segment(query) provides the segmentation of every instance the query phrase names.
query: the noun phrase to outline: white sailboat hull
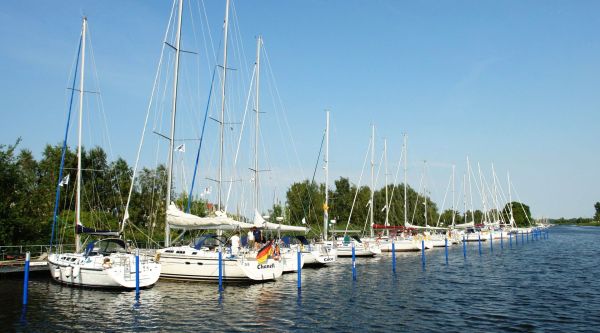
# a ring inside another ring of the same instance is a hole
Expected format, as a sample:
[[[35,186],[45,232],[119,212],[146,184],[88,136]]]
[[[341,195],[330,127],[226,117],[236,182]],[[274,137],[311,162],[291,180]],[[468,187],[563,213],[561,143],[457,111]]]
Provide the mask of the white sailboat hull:
[[[82,254],[66,253],[68,254],[51,254],[48,258],[48,265],[52,278],[56,281],[68,285],[82,287],[134,289],[136,286],[136,280],[135,257],[133,254],[112,254],[109,256],[100,255],[88,256]],[[157,281],[160,275],[161,269],[161,265],[145,257],[140,256],[139,288],[153,286]]]
[[[416,240],[404,239],[394,240],[394,248],[395,252],[415,252],[421,250],[421,242]],[[388,240],[380,241],[379,246],[382,252],[392,252],[392,242]]]
[[[297,272],[299,267],[298,266],[298,251],[288,248],[286,249],[281,249],[281,261],[283,265],[283,273]],[[307,255],[301,252],[300,259],[300,269],[305,265],[305,259]]]
[[[329,249],[326,245],[322,244],[313,244],[315,245],[310,245],[304,248],[302,251],[305,257],[305,265],[320,266],[330,264],[336,262],[337,258],[337,249]]]
[[[164,279],[189,280],[210,280],[217,281],[219,278],[219,253],[215,251],[205,250],[197,250],[191,247],[186,246],[184,247],[173,247],[160,250],[160,261],[162,268],[160,277]],[[277,279],[283,274],[283,262],[270,258],[266,262],[258,263],[254,253],[233,256],[223,253],[221,262],[222,264],[222,279],[225,281],[265,281]]]

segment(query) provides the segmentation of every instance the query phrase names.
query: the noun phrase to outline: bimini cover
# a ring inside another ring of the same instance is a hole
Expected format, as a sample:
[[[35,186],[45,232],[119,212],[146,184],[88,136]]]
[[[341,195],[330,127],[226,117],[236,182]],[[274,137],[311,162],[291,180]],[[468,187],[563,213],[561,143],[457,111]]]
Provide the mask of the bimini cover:
[[[237,221],[230,218],[223,212],[215,211],[215,216],[207,217],[199,217],[195,215],[183,212],[175,206],[172,202],[167,209],[167,221],[171,227],[178,229],[185,229],[189,230],[194,229],[233,229],[237,228],[248,229],[252,227],[252,224]]]
[[[308,228],[304,227],[287,225],[267,222],[255,209],[254,226],[261,228],[267,230],[293,231],[302,232],[307,232]]]

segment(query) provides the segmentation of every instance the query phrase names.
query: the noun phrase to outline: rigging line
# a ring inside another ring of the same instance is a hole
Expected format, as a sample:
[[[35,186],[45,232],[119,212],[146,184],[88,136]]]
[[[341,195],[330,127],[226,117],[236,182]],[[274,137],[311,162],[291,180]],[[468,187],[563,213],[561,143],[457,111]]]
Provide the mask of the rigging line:
[[[423,184],[424,172],[422,172],[420,180],[418,190],[416,193],[417,194],[416,197],[415,205],[411,219],[412,224],[416,223],[415,222],[415,218],[417,207],[418,209],[419,198],[421,190]]]
[[[441,218],[442,214],[444,211],[445,204],[447,196],[452,180],[452,175],[451,175],[444,195],[442,204],[440,208],[440,213],[438,216],[437,222],[436,223],[436,227],[439,227],[439,225]],[[452,209],[452,213],[454,214],[454,212]]]
[[[367,162],[368,157],[371,147],[371,140],[369,140],[369,142],[365,156],[359,179],[359,181],[356,187],[356,191],[348,218],[348,219],[344,232],[344,236],[345,236],[348,230],[349,224],[351,220],[355,205],[361,185],[362,179]],[[366,215],[369,216],[369,210]]]
[[[278,85],[272,70],[270,69],[271,78],[274,84],[274,89],[278,100],[283,110],[282,114],[283,122],[287,130],[291,143],[292,149],[294,153],[296,160],[297,165],[301,173],[302,178],[304,178],[304,171],[295,142],[287,116],[287,112],[285,112],[286,109],[283,103],[283,101],[279,92]],[[265,47],[265,56],[268,68],[271,69],[270,59]],[[282,126],[280,124],[280,133]],[[277,119],[279,123],[279,118],[277,118]],[[287,148],[286,150],[286,156],[287,154]],[[292,164],[289,161],[288,164]]]
[[[213,72],[209,92],[208,99],[205,110],[204,119],[202,125],[201,135],[200,136],[200,140],[196,156],[195,166],[194,167],[193,176],[188,197],[188,201],[186,211],[188,213],[190,213],[191,202],[192,200],[192,195],[196,178],[199,162],[200,153],[204,136],[207,118],[208,118],[208,113],[210,105],[213,87],[217,67],[215,65]]]
[[[141,151],[143,145],[149,117],[154,99],[154,95],[158,84],[158,80],[161,67],[163,60],[165,48],[165,43],[163,43],[156,73],[153,85],[153,87],[147,110],[143,128],[141,138],[131,179],[130,187],[126,204],[124,212],[123,220],[121,224],[120,232],[122,232],[129,216],[128,209],[131,201],[133,189],[135,184],[136,175],[140,159]],[[172,21],[173,15],[175,8],[176,0],[174,0],[172,5],[171,12],[164,37],[164,42],[166,42],[168,34]],[[157,154],[159,148],[157,144]]]
[[[67,119],[67,123],[64,136],[63,145],[61,152],[61,160],[56,190],[54,210],[50,244],[49,251],[52,251],[53,242],[55,233],[55,226],[57,222],[58,207],[60,198],[60,187],[61,187],[65,156],[67,145],[68,133],[70,126],[70,122],[71,118],[72,110],[76,81],[81,50],[82,36],[80,38],[77,54],[74,74],[69,105],[69,109]]]
[[[531,225],[531,221],[528,216],[524,206],[520,197],[514,185],[511,180],[510,184],[516,195],[523,212],[529,224],[530,225]],[[516,225],[516,222],[515,223]]]
[[[234,158],[233,167],[231,167],[235,170],[237,163],[244,129],[250,101],[252,88],[253,87],[252,82],[254,82],[254,78],[256,74],[256,65],[252,74],[251,85],[249,86],[244,113],[242,119],[242,123],[240,127],[240,134],[239,134],[237,146]],[[233,180],[229,184],[225,204],[225,211],[227,211],[231,190],[233,184]]]
[[[387,207],[391,210],[392,207],[390,207],[393,200],[394,195],[397,184],[398,177],[401,164],[403,160],[403,155],[404,153],[402,149],[401,154],[398,163],[396,171],[394,178],[392,189],[392,192],[390,196],[389,202],[386,203]],[[393,214],[392,217],[393,219]]]

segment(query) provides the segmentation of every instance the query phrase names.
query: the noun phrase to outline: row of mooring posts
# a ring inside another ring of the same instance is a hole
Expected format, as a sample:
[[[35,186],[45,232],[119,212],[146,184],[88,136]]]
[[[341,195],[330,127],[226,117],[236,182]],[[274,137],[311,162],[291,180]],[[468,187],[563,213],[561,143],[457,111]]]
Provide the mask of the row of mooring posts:
[[[26,256],[24,271],[23,299],[22,304],[26,307],[28,299],[29,274],[31,254],[27,251]],[[140,268],[139,249],[137,249],[135,256],[135,296],[136,302],[139,302],[140,292],[140,279],[139,274]],[[219,292],[223,292],[223,263],[222,250],[220,249],[218,253],[218,274]],[[297,287],[300,291],[302,282],[301,252],[300,247],[297,252]],[[549,239],[548,231],[538,230],[531,231],[531,240]],[[355,249],[355,244],[352,242],[352,275],[353,281],[357,280],[356,258]],[[421,259],[423,270],[426,266],[425,243],[423,239],[421,242]],[[395,243],[392,241],[392,271],[396,274],[396,260]],[[529,231],[521,232],[521,243],[529,242]],[[446,237],[445,242],[445,264],[449,265],[448,244],[448,240]],[[467,258],[466,240],[463,234],[463,258]],[[478,245],[479,255],[482,256],[481,243],[481,238],[479,234],[478,239]],[[513,245],[513,234],[509,232],[509,245],[511,249]],[[490,234],[490,251],[493,252],[493,236]],[[505,248],[504,247],[503,235],[501,233],[500,242],[501,249]],[[515,243],[518,247],[518,242],[519,234],[517,233],[515,237]]]
[[[531,240],[549,239],[548,231],[540,230],[533,230],[531,233]],[[357,275],[355,251],[354,244],[352,244],[352,275],[353,281],[357,281]],[[421,261],[423,269],[426,269],[425,241],[421,240]],[[392,271],[395,275],[397,263],[395,249],[395,243],[392,241]],[[446,265],[449,265],[448,243],[448,239],[445,238],[444,248]],[[467,258],[467,249],[465,236],[463,234],[462,244],[463,256],[466,261]],[[521,243],[528,242],[530,231],[520,232],[521,236]],[[482,240],[480,235],[478,235],[478,252],[481,257],[482,255],[482,247],[481,242]],[[500,248],[504,250],[504,237],[502,233],[500,235]],[[493,232],[490,235],[490,252],[493,253]],[[509,233],[509,246],[512,250],[513,244],[513,234]],[[515,237],[516,245],[518,245],[519,232]],[[300,273],[297,279],[300,280]]]

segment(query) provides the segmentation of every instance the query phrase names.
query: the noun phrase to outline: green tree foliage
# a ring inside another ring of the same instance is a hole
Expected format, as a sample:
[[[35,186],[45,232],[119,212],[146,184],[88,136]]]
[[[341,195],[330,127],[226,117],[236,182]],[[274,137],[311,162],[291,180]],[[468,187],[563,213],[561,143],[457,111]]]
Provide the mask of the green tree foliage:
[[[600,222],[600,202],[596,202],[594,206],[595,210],[594,220],[598,222]]]
[[[510,212],[512,207],[512,210],[515,222],[518,227],[522,227],[529,226],[533,223],[533,219],[531,215],[530,208],[525,204],[518,202],[514,201],[506,204],[502,211],[505,221],[510,222]]]

